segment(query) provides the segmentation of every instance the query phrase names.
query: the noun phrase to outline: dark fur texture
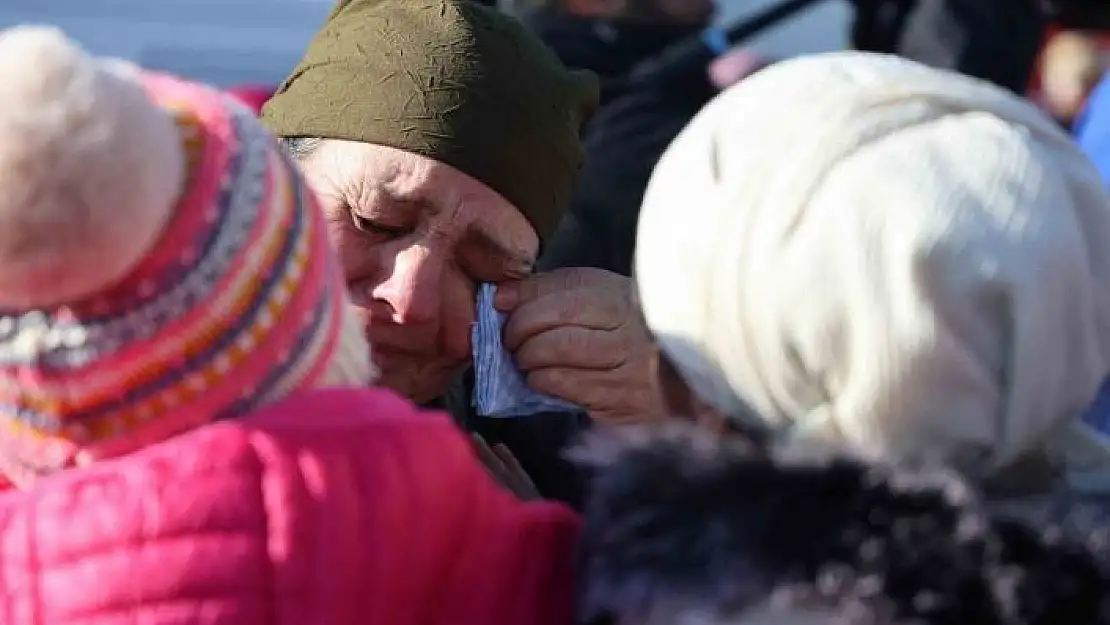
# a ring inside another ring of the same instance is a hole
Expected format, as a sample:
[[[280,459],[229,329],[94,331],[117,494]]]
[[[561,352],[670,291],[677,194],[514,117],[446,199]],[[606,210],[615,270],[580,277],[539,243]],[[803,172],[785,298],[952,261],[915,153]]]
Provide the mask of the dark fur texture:
[[[583,623],[679,623],[691,611],[709,614],[698,623],[742,623],[744,610],[761,605],[820,609],[834,615],[829,623],[918,623],[934,625],[1075,625],[1110,623],[1110,588],[1102,557],[1090,546],[1063,542],[1018,522],[989,519],[964,481],[948,472],[881,471],[847,459],[808,464],[775,458],[740,442],[718,440],[685,427],[635,438],[594,440],[577,457],[596,471],[593,494],[586,511],[581,600]]]

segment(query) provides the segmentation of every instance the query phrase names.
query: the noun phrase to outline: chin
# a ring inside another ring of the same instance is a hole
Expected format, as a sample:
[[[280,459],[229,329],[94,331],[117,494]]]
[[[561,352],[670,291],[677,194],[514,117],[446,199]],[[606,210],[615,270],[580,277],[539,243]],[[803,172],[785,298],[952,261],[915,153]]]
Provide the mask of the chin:
[[[378,381],[378,386],[389,388],[416,404],[426,404],[439,398],[446,391],[447,383],[440,385],[428,384],[425,380],[420,383],[415,383],[407,376],[394,376],[384,371]]]
[[[428,367],[406,368],[390,368],[382,366],[377,385],[388,388],[400,394],[416,404],[420,405],[429,403],[442,397],[447,391],[457,374],[457,368],[446,368],[439,365],[432,370]]]

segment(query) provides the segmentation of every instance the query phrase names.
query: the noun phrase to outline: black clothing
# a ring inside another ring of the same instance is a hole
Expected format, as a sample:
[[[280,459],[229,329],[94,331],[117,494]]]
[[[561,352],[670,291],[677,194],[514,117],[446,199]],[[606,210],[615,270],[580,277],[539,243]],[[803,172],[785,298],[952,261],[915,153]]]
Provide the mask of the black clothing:
[[[584,478],[578,468],[570,464],[563,456],[565,449],[576,441],[578,434],[589,426],[589,417],[583,413],[547,413],[534,416],[502,419],[478,417],[472,408],[471,396],[474,385],[473,374],[472,369],[452,386],[441,400],[431,407],[447,411],[463,429],[480,435],[490,444],[503,443],[509,448],[544,497],[559,500],[577,508],[584,502]]]
[[[659,54],[670,46],[698,34],[701,29],[696,27],[663,25],[620,20],[602,20],[578,17],[559,12],[545,10],[530,13],[522,17],[523,23],[552,49],[564,64],[573,69],[587,69],[597,74],[601,82],[602,94],[601,105],[625,92],[624,80],[636,65]],[[707,79],[702,75],[704,86],[708,87]]]
[[[856,13],[851,35],[853,47],[861,50],[897,54],[931,66],[955,71],[991,82],[1019,93],[1024,93],[1028,88],[1048,21],[1043,2],[1039,0],[852,0]]]
[[[573,266],[597,267],[630,276],[636,225],[643,193],[655,164],[676,135],[716,93],[701,62],[668,75],[666,80],[628,81],[633,68],[675,44],[697,35],[700,29],[581,18],[543,10],[525,17],[524,21],[571,68],[592,70],[600,76],[602,92],[601,105],[582,136],[587,159],[577,181],[568,212],[558,230],[549,240],[537,266],[540,271]]]

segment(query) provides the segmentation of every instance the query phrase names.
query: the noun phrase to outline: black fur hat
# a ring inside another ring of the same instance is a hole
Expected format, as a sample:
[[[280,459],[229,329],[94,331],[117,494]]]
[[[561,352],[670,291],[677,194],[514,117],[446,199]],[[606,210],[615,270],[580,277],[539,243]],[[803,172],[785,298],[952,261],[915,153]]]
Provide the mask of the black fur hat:
[[[745,611],[757,606],[829,613],[831,623],[962,625],[1070,625],[1110,623],[1110,587],[1102,557],[1089,546],[1065,542],[1020,523],[989,518],[964,480],[948,472],[879,469],[846,458],[807,463],[777,457],[738,441],[724,441],[683,426],[635,436],[596,438],[575,456],[597,473],[587,509],[583,548],[580,604],[583,623],[719,623],[743,623]]]

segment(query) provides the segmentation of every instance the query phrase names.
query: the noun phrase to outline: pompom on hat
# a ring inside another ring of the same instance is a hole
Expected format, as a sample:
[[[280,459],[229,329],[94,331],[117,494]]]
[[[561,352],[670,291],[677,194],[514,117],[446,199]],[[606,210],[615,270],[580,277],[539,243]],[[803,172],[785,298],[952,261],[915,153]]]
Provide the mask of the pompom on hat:
[[[215,420],[237,417],[302,389],[368,384],[374,376],[368,348],[346,298],[344,282],[311,193],[297,171],[249,110],[215,90],[118,62],[92,58],[54,29],[23,26],[0,34],[0,175],[0,473],[22,486],[39,474],[123,453]]]

